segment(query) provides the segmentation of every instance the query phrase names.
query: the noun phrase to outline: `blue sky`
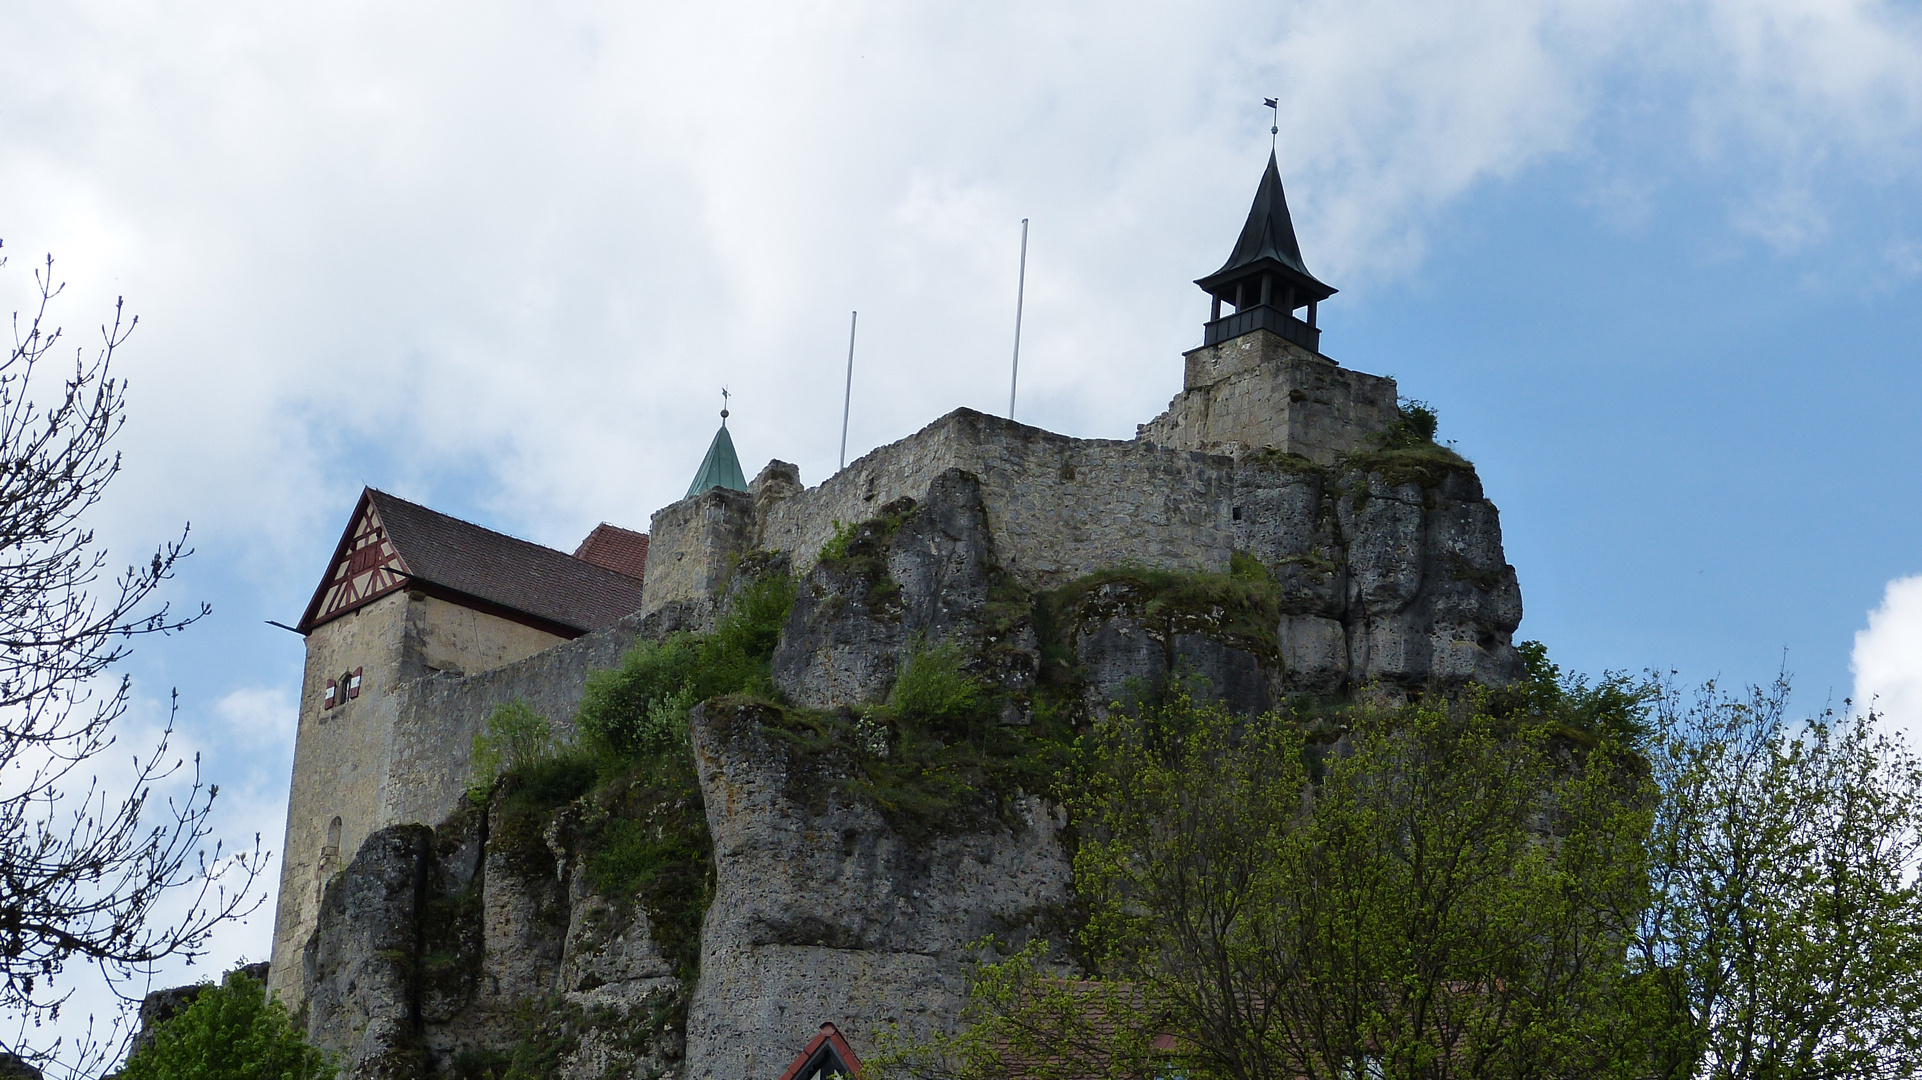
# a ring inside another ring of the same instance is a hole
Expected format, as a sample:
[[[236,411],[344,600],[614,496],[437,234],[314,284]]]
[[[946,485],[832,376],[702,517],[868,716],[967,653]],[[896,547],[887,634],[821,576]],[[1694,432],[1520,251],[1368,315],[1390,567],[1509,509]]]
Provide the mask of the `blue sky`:
[[[780,456],[818,483],[835,464],[847,311],[862,310],[850,457],[960,406],[1001,409],[1020,218],[1033,219],[1020,419],[1079,436],[1124,437],[1167,405],[1208,304],[1190,281],[1219,265],[1239,227],[1269,148],[1264,95],[1283,99],[1279,155],[1309,267],[1343,291],[1322,308],[1325,351],[1430,402],[1498,505],[1528,612],[1522,629],[1576,671],[1675,669],[1683,680],[1764,681],[1786,662],[1809,709],[1853,692],[1852,649],[1878,608],[1874,689],[1922,718],[1922,590],[1884,590],[1922,569],[1922,373],[1922,9],[1892,0],[1342,2],[1049,5],[457,3],[276,10],[225,3],[0,3],[11,41],[0,71],[0,297],[20,307],[32,262],[51,250],[70,289],[58,314],[76,332],[98,321],[118,293],[143,317],[122,369],[133,380],[125,480],[97,525],[127,558],[191,519],[198,549],[175,593],[215,605],[208,622],[133,659],[145,724],[177,686],[185,735],[227,787],[229,828],[279,838],[301,654],[298,638],[263,623],[296,618],[363,483],[567,550],[602,519],[634,527],[682,492],[712,433],[722,383],[735,390],[733,432],[748,471]],[[220,960],[265,953],[266,917],[221,939]]]

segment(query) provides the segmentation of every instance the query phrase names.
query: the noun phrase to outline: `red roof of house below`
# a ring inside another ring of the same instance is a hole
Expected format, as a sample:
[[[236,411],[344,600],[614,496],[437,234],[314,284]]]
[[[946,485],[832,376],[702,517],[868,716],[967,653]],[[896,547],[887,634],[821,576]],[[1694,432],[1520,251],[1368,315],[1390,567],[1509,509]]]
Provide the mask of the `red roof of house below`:
[[[825,1022],[820,1025],[819,1033],[805,1046],[779,1080],[824,1080],[837,1075],[851,1080],[859,1074],[861,1063],[833,1023]]]
[[[574,553],[574,557],[603,568],[637,579],[644,578],[649,539],[649,535],[606,523],[600,523],[581,543]]]

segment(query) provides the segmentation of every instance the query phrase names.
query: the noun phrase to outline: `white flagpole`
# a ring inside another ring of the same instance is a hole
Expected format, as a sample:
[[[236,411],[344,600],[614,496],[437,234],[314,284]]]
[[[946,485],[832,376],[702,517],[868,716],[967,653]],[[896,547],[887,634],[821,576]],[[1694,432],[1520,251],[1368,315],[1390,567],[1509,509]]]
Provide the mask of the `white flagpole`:
[[[847,365],[846,385],[844,393],[844,408],[843,429],[841,434],[840,469],[845,469],[851,393],[852,371],[854,358],[856,325],[858,321],[858,311],[852,311],[851,315],[850,330],[850,340]]]
[[[1024,218],[1021,223],[1022,227],[1017,299],[1017,314],[1014,339],[1009,408],[1008,417],[1013,420],[1015,413],[1016,390],[1018,385],[1018,371],[1019,347],[1025,288],[1025,263],[1028,234],[1029,220]]]

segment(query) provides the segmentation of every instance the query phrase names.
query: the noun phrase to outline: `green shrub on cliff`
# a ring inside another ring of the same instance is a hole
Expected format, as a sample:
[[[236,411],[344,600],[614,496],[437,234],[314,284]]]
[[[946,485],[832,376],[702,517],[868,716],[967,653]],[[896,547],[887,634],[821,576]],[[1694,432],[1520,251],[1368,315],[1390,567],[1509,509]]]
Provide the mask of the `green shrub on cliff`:
[[[783,571],[755,575],[735,592],[714,630],[706,634],[680,633],[635,645],[617,668],[591,676],[577,715],[580,744],[510,761],[497,790],[506,801],[499,819],[545,849],[544,828],[554,808],[581,798],[591,807],[582,838],[587,876],[598,892],[622,904],[639,903],[648,913],[655,941],[684,978],[692,979],[698,959],[700,922],[712,893],[712,851],[688,733],[688,712],[698,701],[736,693],[772,699],[771,656],[793,600],[794,581]],[[532,745],[533,739],[515,737],[525,726],[525,716],[503,710],[498,741],[502,747]]]
[[[833,711],[769,710],[778,720],[762,728],[794,753],[790,797],[816,808],[834,791],[872,806],[903,836],[916,841],[947,831],[967,831],[999,818],[1013,824],[1016,793],[1044,794],[1052,787],[1072,735],[1061,722],[1038,714],[1022,719],[1010,714],[1019,705],[969,669],[970,655],[953,640],[933,645],[917,642],[902,660],[894,687],[884,704]]]
[[[300,1039],[279,1001],[268,997],[261,983],[236,970],[222,984],[205,988],[185,1011],[158,1026],[153,1042],[130,1057],[118,1074],[119,1080],[325,1080],[337,1072],[323,1053]]]
[[[964,657],[955,642],[946,642],[933,646],[915,648],[903,664],[887,703],[893,713],[901,718],[939,726],[965,725],[978,718],[987,697],[986,687],[964,670]]]
[[[1585,676],[1566,673],[1548,658],[1546,647],[1538,641],[1524,641],[1515,645],[1526,666],[1526,676],[1517,682],[1487,691],[1490,712],[1507,717],[1527,716],[1554,725],[1558,733],[1592,745],[1596,740],[1608,740],[1626,747],[1638,747],[1651,731],[1649,716],[1656,692],[1655,686],[1646,680],[1636,680],[1618,672],[1608,672],[1592,684]]]
[[[626,654],[620,667],[591,676],[579,710],[579,727],[590,747],[619,761],[647,755],[687,742],[686,713],[694,704],[715,696],[740,693],[771,699],[776,695],[770,669],[773,651],[794,599],[794,581],[785,573],[770,573],[749,582],[735,594],[724,617],[710,634],[674,633],[661,640],[640,642]]]
[[[483,801],[502,771],[525,769],[555,754],[559,748],[550,724],[524,700],[517,699],[495,709],[485,722],[483,731],[474,735],[472,753],[474,782],[470,786],[470,797]]]

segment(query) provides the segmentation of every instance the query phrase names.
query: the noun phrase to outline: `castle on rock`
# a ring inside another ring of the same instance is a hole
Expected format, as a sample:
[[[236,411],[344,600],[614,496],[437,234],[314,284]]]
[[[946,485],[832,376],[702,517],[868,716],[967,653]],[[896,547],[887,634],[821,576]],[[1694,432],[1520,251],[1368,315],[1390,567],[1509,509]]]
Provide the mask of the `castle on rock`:
[[[1024,803],[1028,826],[909,842],[859,805],[796,801],[784,752],[739,723],[696,708],[691,729],[714,860],[713,896],[700,926],[698,978],[663,962],[658,927],[619,899],[595,895],[560,816],[534,861],[508,859],[490,811],[469,804],[474,737],[495,709],[520,701],[565,732],[591,674],[614,667],[635,641],[712,628],[747,566],[793,575],[796,597],[772,662],[782,699],[793,708],[849,709],[880,701],[914,643],[950,639],[974,650],[1005,701],[1003,723],[1027,723],[1046,651],[1069,658],[1074,696],[1093,714],[1145,681],[1191,670],[1235,710],[1260,710],[1296,694],[1408,694],[1436,684],[1504,683],[1522,672],[1511,638],[1522,616],[1519,587],[1502,551],[1499,517],[1469,463],[1410,427],[1393,380],[1345,368],[1322,352],[1317,308],[1336,292],[1306,269],[1273,156],[1227,262],[1198,281],[1213,306],[1199,346],[1183,355],[1183,390],[1130,441],[1077,439],[961,408],[808,488],[794,466],[775,460],[747,480],[723,425],[684,498],[653,513],[646,534],[601,524],[571,554],[518,540],[370,488],[362,494],[299,624],[307,652],[269,984],[354,1076],[453,1075],[459,1055],[497,1044],[514,1008],[578,1009],[585,1018],[561,1073],[777,1080],[824,1020],[806,1054],[853,1057],[872,1030],[937,1031],[957,1015],[968,943],[1011,926],[1040,928],[1069,896],[1058,814],[1036,798]],[[1152,574],[1220,575],[1257,565],[1276,597],[1259,624],[1151,602]],[[860,575],[831,556],[853,525],[880,520]],[[439,948],[434,913],[463,905],[468,928]],[[1045,627],[1021,607],[1045,595],[1059,600]]]

